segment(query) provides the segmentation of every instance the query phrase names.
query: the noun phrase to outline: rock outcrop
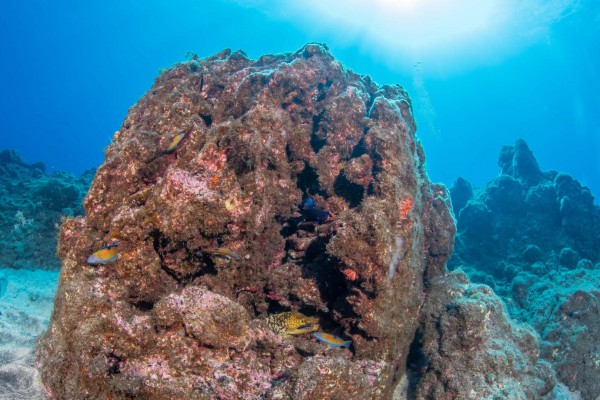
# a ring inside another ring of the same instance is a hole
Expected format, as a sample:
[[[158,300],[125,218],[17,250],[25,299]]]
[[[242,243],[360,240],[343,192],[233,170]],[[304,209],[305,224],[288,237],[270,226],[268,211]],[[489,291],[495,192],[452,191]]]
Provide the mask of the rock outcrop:
[[[56,271],[60,266],[60,261],[56,254],[56,247],[58,236],[58,228],[61,222],[61,218],[77,216],[83,214],[82,200],[90,185],[94,171],[88,171],[79,177],[63,171],[57,171],[47,175],[44,163],[27,164],[15,150],[1,150],[0,155],[0,194],[2,198],[0,205],[0,245],[3,249],[0,253],[0,267],[34,269],[39,268]]]
[[[456,271],[432,281],[430,293],[424,309],[423,328],[420,335],[422,357],[427,364],[417,385],[417,399],[541,399],[550,394],[557,383],[551,366],[539,356],[538,346],[539,337],[531,328],[512,322],[505,311],[503,302],[489,287],[470,283],[464,272]]]
[[[108,149],[84,203],[86,216],[67,220],[60,231],[59,252],[63,265],[50,328],[40,342],[38,354],[43,382],[52,398],[173,399],[389,399],[403,372],[416,329],[426,283],[440,275],[451,252],[455,233],[448,194],[442,186],[431,185],[423,168],[424,154],[415,132],[410,100],[400,85],[382,86],[341,66],[322,45],[311,44],[292,54],[267,55],[253,61],[240,51],[230,51],[176,65],[157,78],[153,87],[130,111]],[[321,330],[353,341],[350,349],[330,347],[308,335],[287,337],[269,330],[264,320],[269,314],[295,310],[318,319]],[[94,267],[85,264],[90,253],[117,240],[120,257],[115,262]],[[187,134],[174,151],[164,151],[179,133]],[[214,248],[227,248],[231,257],[210,253]]]
[[[524,141],[520,140],[513,146],[505,146],[501,151],[499,165],[503,174],[469,195],[469,186],[460,180],[451,190],[452,198],[470,198],[457,212],[457,234],[455,251],[449,263],[450,268],[462,267],[473,281],[487,284],[503,297],[511,314],[519,320],[531,324],[541,337],[540,348],[541,356],[554,367],[558,379],[575,392],[580,392],[583,399],[595,400],[600,394],[600,385],[597,379],[600,374],[600,284],[600,207],[595,205],[591,191],[567,174],[551,171],[543,172]]]

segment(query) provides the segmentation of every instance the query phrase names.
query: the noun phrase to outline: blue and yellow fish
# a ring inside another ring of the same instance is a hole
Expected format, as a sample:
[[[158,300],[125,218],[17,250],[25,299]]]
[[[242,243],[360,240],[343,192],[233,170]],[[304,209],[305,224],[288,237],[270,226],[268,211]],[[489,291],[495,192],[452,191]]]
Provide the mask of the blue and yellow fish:
[[[228,248],[214,248],[216,249],[208,250],[200,250],[200,253],[210,254],[211,255],[228,260],[235,259],[239,259],[242,257],[230,249]]]
[[[339,337],[334,335],[322,332],[313,332],[313,336],[319,340],[331,346],[336,347],[344,347],[348,348],[353,343],[350,341],[346,341]]]
[[[164,154],[170,154],[174,152],[177,148],[183,139],[188,135],[184,132],[177,135],[173,138],[169,146],[165,151],[164,149]]]
[[[102,247],[96,251],[87,258],[87,263],[93,265],[105,264],[113,262],[118,258],[118,248],[117,250],[118,244],[114,243],[107,246]]]

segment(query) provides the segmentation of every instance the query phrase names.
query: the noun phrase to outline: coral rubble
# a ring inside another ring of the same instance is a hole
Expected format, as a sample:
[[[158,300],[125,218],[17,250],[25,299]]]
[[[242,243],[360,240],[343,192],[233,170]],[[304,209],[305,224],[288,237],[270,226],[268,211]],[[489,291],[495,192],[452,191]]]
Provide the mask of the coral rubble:
[[[521,321],[531,324],[541,336],[540,355],[554,367],[558,379],[574,392],[580,392],[583,399],[596,399],[600,394],[600,320],[600,223],[600,207],[595,205],[590,190],[568,175],[552,171],[542,172],[525,142],[520,140],[513,146],[506,146],[502,149],[499,162],[501,175],[469,196],[466,184],[461,180],[451,189],[452,199],[470,198],[454,205],[457,218],[457,234],[455,251],[449,263],[450,268],[460,267],[469,273],[472,280],[489,285],[504,298],[512,315]]]
[[[0,254],[0,266],[18,269],[24,268],[29,269],[39,268],[48,269],[59,269],[60,261],[56,255],[56,245],[59,225],[62,217],[71,217],[83,214],[82,200],[90,185],[94,172],[90,170],[78,177],[62,171],[47,174],[43,163],[27,164],[15,150],[1,150],[0,155],[0,194],[2,198],[0,205],[0,244],[3,250]]]
[[[400,85],[380,85],[343,67],[322,45],[310,44],[292,54],[266,55],[252,61],[242,52],[224,51],[209,58],[180,63],[159,76],[150,91],[131,109],[109,148],[84,203],[86,215],[65,221],[60,232],[59,253],[63,264],[51,325],[37,348],[43,382],[52,398],[235,399],[389,399],[404,372],[409,349],[417,328],[427,283],[442,274],[453,247],[454,227],[447,190],[430,183],[423,167],[425,154],[416,138],[410,100]],[[351,349],[333,348],[309,335],[284,336],[268,328],[266,316],[292,310],[318,319],[321,330],[352,341]],[[90,266],[84,261],[94,251],[117,240],[120,257],[112,264]],[[187,133],[173,151],[165,151],[180,133]],[[218,247],[237,257],[220,257]]]

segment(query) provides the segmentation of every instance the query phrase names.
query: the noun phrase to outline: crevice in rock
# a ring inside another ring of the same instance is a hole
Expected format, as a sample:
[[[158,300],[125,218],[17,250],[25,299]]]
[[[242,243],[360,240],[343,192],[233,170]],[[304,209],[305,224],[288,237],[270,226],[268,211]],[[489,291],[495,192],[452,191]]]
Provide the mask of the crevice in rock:
[[[325,138],[317,134],[321,128],[320,123],[324,115],[324,109],[319,115],[313,115],[312,120],[312,131],[310,139],[310,143],[312,148],[315,153],[317,153],[324,147],[327,142]]]
[[[213,120],[211,115],[199,113],[199,117],[202,119],[206,126],[206,127],[210,127],[212,124]]]
[[[121,373],[120,368],[120,363],[124,360],[120,357],[112,352],[110,352],[106,357],[106,362],[108,367],[107,372],[111,375],[116,375]]]
[[[326,99],[327,93],[333,82],[329,79],[326,79],[326,81],[324,85],[322,82],[318,83],[317,88],[319,90],[319,94],[316,99],[317,102],[320,102]]]
[[[363,136],[359,141],[354,147],[352,152],[350,158],[356,158],[360,157],[365,154],[367,154],[367,151],[366,144]],[[365,128],[364,134],[366,135],[368,132],[369,128]]]
[[[354,208],[360,205],[363,199],[364,195],[364,187],[358,184],[352,182],[347,179],[343,170],[338,174],[338,175],[334,182],[333,186],[335,194],[345,199],[348,203],[350,208]]]
[[[318,179],[318,175],[314,168],[312,168],[305,160],[305,166],[301,173],[297,177],[297,186],[303,193],[311,195],[319,195],[323,197],[328,197],[326,192],[321,189]]]
[[[154,230],[149,234],[153,239],[153,246],[160,259],[160,265],[162,269],[178,283],[184,285],[192,281],[197,277],[207,274],[216,275],[217,273],[214,262],[207,254],[200,254],[195,251],[190,251],[185,242],[173,242],[158,230]],[[167,266],[166,258],[170,255],[183,250],[186,255],[183,261],[189,262],[193,265],[199,265],[199,267],[189,271],[179,271]]]
[[[152,310],[154,306],[154,302],[150,301],[142,300],[138,300],[130,299],[130,303],[137,309],[143,312],[151,311]]]

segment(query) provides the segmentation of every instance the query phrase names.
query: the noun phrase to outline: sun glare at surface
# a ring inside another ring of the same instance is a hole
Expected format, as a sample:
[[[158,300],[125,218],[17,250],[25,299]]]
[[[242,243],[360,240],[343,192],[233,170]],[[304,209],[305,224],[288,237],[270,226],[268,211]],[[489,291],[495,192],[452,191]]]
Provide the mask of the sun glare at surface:
[[[445,73],[454,71],[459,72],[474,66],[496,62],[536,41],[547,40],[550,25],[579,7],[580,1],[576,0],[373,0],[286,0],[282,1],[264,0],[236,0],[248,6],[260,8],[274,17],[287,19],[325,39],[345,45],[359,44],[364,52],[380,59],[396,69],[407,70],[417,61],[425,63],[430,71],[443,68]]]

